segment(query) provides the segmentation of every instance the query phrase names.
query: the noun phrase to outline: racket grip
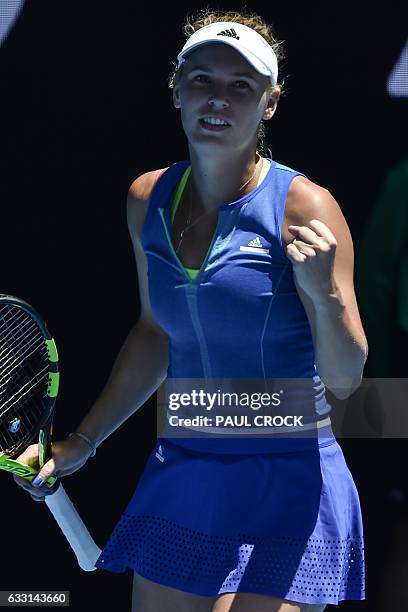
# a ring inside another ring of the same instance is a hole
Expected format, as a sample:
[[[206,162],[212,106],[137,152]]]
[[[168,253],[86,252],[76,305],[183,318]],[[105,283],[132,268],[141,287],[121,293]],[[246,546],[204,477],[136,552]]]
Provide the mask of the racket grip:
[[[95,564],[101,552],[101,551],[94,541],[60,482],[56,491],[51,495],[45,497],[45,502],[57,522],[72,548],[78,560],[79,566],[85,571],[92,571],[96,569]]]

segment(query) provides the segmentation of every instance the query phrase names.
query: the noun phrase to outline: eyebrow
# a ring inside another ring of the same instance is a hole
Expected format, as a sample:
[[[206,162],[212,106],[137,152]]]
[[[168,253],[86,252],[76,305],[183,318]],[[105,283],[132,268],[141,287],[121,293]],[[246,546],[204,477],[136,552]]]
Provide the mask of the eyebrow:
[[[210,73],[213,72],[210,68],[206,67],[198,66],[194,66],[189,69],[188,72],[199,71],[206,72]],[[240,72],[235,72],[237,73],[232,73],[231,77],[232,76],[237,77],[243,77],[248,78],[254,81],[256,81],[256,80],[253,76],[248,73]]]

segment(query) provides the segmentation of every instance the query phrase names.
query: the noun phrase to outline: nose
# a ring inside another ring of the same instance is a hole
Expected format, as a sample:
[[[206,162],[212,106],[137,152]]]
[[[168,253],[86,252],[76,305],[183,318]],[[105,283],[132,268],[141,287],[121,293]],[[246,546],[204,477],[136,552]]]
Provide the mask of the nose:
[[[228,97],[225,93],[225,92],[218,89],[215,93],[214,89],[213,92],[208,98],[208,104],[213,108],[225,108],[229,106],[230,104]]]

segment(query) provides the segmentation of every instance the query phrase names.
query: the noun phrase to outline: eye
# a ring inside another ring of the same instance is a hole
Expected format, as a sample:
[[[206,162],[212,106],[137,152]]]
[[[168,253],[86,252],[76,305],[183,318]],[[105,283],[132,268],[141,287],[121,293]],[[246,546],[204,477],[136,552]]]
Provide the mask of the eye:
[[[250,85],[245,81],[239,80],[237,81],[235,81],[235,86],[239,89],[250,89]]]
[[[207,75],[203,74],[199,74],[195,76],[193,80],[198,82],[201,83],[205,83],[209,82],[209,78]]]

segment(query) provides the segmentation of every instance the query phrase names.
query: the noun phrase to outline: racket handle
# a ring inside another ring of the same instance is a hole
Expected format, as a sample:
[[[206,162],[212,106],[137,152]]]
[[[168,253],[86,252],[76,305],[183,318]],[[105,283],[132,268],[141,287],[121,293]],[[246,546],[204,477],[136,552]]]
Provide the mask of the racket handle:
[[[78,560],[79,566],[86,571],[92,571],[96,569],[95,564],[101,552],[101,551],[94,541],[60,482],[56,491],[51,495],[45,497],[45,502],[57,522],[72,548]]]

